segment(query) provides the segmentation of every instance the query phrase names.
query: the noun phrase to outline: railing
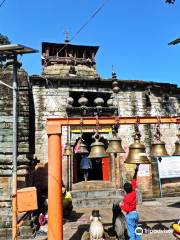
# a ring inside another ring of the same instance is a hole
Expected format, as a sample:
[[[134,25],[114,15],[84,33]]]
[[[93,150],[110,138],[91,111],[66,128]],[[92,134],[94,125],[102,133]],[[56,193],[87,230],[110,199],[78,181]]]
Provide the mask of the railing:
[[[86,65],[84,64],[90,64],[94,65],[95,63],[95,61],[91,59],[80,58],[72,57],[66,57],[52,56],[48,56],[47,58],[46,56],[46,61],[52,62],[63,63],[69,64],[74,63]]]

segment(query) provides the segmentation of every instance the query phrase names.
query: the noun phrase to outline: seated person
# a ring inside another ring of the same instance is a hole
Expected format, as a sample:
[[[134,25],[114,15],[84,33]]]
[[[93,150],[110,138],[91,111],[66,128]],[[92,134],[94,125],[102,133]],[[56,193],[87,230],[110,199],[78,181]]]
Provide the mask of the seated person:
[[[72,198],[71,193],[67,191],[65,187],[62,187],[63,204],[63,215],[65,216],[69,216],[71,214],[73,207],[72,202]]]

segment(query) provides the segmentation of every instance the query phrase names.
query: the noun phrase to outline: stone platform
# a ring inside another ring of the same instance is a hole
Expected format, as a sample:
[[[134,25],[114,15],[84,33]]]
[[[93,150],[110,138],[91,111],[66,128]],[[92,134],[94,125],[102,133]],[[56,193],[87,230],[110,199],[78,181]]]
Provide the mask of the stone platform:
[[[122,201],[124,197],[124,190],[115,188],[112,182],[100,181],[90,181],[84,182],[84,181],[73,185],[73,191],[71,191],[73,202],[73,207],[76,208],[108,208],[113,205],[113,203]],[[141,192],[137,190],[137,198],[138,203],[142,203],[142,197]]]
[[[142,236],[142,240],[173,240],[177,239],[173,236],[171,226],[174,223],[180,220],[180,197],[171,197],[167,198],[157,199],[153,201],[146,201],[139,205],[137,207],[140,217],[139,225],[143,228],[144,233]],[[68,219],[64,219],[63,232],[64,235],[63,240],[81,240],[82,234],[89,229],[90,220],[89,219],[93,208],[78,208],[74,210],[72,216]],[[102,217],[102,221],[106,229],[110,229],[112,220],[112,216],[111,205],[110,208],[98,208]]]

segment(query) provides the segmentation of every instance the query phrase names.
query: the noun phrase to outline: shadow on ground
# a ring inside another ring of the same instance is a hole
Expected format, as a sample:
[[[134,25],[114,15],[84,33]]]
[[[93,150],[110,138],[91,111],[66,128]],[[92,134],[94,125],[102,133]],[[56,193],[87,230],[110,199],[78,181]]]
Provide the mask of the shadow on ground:
[[[177,222],[180,220],[178,219],[171,219],[167,220],[161,219],[163,220],[157,220],[159,221],[155,220],[150,221],[152,220],[148,221],[141,221],[140,220],[139,225],[147,224],[148,222],[149,224],[156,223],[162,223],[160,224],[165,223]]]
[[[180,208],[180,201],[169,205],[167,206],[169,207]]]
[[[90,224],[81,224],[78,228],[76,232],[74,234],[69,240],[90,240],[88,233]],[[117,239],[113,230],[112,227],[109,226],[112,224],[106,223],[108,224],[103,224],[106,238],[104,239],[109,240],[115,240]]]
[[[75,222],[79,219],[80,219],[83,214],[83,211],[82,213],[80,212],[72,211],[71,215],[69,216],[65,216],[63,219],[63,224],[65,224],[67,222]]]

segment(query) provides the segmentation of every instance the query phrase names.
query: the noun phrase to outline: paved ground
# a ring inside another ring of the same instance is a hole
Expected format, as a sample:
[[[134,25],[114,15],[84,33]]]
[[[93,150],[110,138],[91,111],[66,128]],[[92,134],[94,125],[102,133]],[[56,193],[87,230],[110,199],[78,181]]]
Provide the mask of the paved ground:
[[[140,217],[140,225],[146,233],[142,235],[142,240],[173,240],[178,239],[173,236],[172,231],[170,227],[172,223],[180,221],[180,197],[173,197],[169,198],[156,199],[156,201],[145,202],[137,207]],[[81,240],[82,233],[86,230],[88,230],[89,226],[89,219],[92,209],[75,209],[72,215],[71,219],[65,219],[63,227],[64,236],[64,240]],[[109,229],[111,226],[111,221],[112,215],[111,208],[107,209],[99,209],[105,229]]]

